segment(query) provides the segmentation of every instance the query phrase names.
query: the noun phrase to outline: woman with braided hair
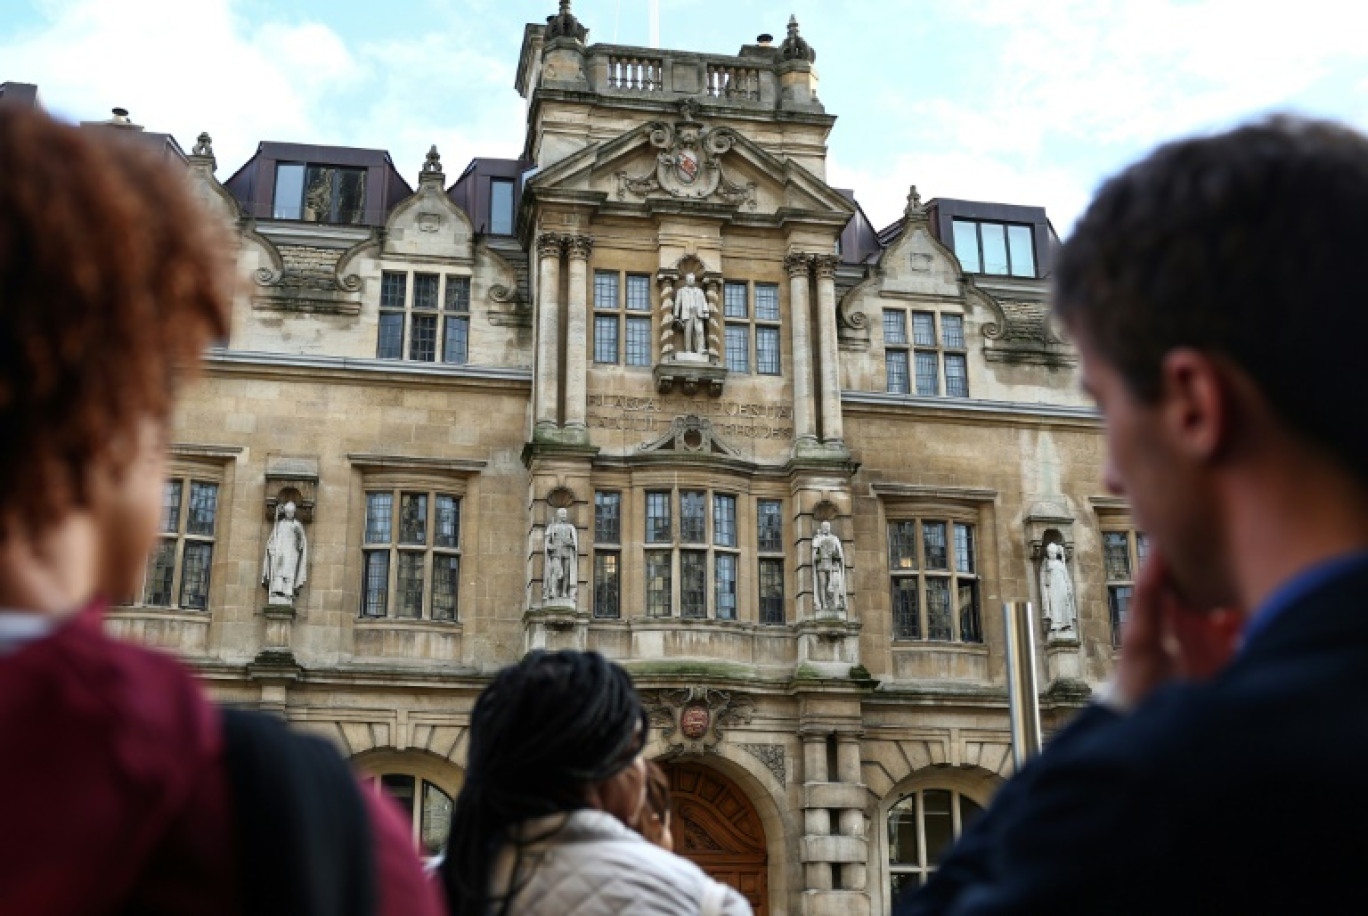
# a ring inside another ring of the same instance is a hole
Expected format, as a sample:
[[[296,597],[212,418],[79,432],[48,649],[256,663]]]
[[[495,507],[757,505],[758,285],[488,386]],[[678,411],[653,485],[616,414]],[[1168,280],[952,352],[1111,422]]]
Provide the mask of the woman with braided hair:
[[[471,719],[467,779],[455,803],[449,842],[440,872],[455,916],[546,916],[636,913],[666,916],[741,916],[752,911],[738,892],[711,879],[695,865],[652,844],[633,829],[646,802],[646,765],[642,755],[648,727],[644,711],[627,672],[595,652],[535,652],[499,672],[477,701]]]

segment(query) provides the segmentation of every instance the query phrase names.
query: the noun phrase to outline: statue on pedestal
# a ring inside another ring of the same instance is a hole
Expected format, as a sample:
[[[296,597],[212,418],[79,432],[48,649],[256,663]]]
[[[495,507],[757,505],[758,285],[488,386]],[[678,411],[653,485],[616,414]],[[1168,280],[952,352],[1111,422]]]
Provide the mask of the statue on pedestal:
[[[577,572],[578,546],[577,531],[574,525],[567,520],[567,509],[561,508],[556,511],[555,520],[547,526],[544,538],[544,571],[543,598],[545,603],[574,604],[577,593]]]
[[[1050,637],[1076,637],[1077,611],[1075,597],[1061,545],[1052,542],[1046,546],[1046,559],[1041,563],[1040,580],[1042,614]]]
[[[710,316],[710,307],[703,289],[696,285],[694,273],[690,273],[685,276],[685,284],[675,293],[674,304],[674,318],[676,326],[681,330],[684,344],[680,352],[704,357],[708,356],[707,333],[708,320]]]
[[[262,572],[262,585],[268,588],[268,604],[292,606],[297,593],[307,581],[307,541],[302,523],[296,519],[296,506],[292,500],[276,507],[276,517],[272,532],[267,541]]]
[[[822,521],[818,534],[813,538],[812,545],[814,580],[814,595],[817,612],[843,612],[846,607],[845,568],[843,549],[840,539],[831,533],[830,522]]]

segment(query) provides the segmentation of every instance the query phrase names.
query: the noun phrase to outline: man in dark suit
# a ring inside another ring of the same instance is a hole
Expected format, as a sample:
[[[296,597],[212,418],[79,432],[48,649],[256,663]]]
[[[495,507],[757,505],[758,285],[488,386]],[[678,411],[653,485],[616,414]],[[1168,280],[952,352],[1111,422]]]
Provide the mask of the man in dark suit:
[[[990,810],[969,829],[922,892],[895,909],[904,914],[1326,913],[1368,910],[1368,597],[1368,431],[1357,370],[1368,335],[1368,300],[1361,273],[1368,260],[1368,139],[1333,124],[1280,118],[1220,135],[1166,145],[1104,185],[1057,260],[1056,313],[1078,343],[1084,383],[1106,417],[1108,488],[1127,497],[1153,551],[1136,589],[1115,679],[1106,698],[1086,711],[1000,792]]]

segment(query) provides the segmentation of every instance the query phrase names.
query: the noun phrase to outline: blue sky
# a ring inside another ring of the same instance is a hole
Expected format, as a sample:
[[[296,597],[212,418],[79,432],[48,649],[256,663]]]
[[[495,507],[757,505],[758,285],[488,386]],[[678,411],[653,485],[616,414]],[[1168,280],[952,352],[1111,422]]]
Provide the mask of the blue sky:
[[[1066,233],[1099,181],[1165,138],[1219,128],[1276,109],[1336,118],[1368,131],[1368,4],[1344,0],[1301,0],[1294,5],[1253,0],[899,0],[837,3],[814,0],[659,0],[662,45],[728,55],[763,31],[782,38],[791,12],[818,54],[821,99],[838,120],[830,139],[828,180],[852,189],[877,225],[900,216],[908,184],[917,183],[922,194],[1043,205],[1061,233]],[[0,35],[0,80],[34,82],[48,108],[68,119],[102,119],[118,104],[150,129],[173,132],[187,150],[200,130],[211,132],[224,179],[265,139],[386,148],[412,182],[430,143],[439,145],[448,174],[456,174],[472,156],[515,156],[521,150],[524,110],[512,84],[524,25],[555,12],[556,0],[402,0],[364,4],[333,0],[5,0]],[[575,0],[574,9],[594,41],[647,44],[647,0]]]

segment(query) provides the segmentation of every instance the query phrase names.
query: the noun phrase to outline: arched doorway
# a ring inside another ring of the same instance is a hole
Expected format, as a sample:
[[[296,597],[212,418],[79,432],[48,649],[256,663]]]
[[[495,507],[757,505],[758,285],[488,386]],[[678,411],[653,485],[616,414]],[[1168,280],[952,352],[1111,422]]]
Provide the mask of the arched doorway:
[[[696,763],[676,762],[663,764],[668,775],[671,789],[672,829],[676,852],[693,861],[714,878],[735,888],[746,897],[757,916],[768,916],[767,851],[764,829],[753,805],[735,783],[715,770]]]

